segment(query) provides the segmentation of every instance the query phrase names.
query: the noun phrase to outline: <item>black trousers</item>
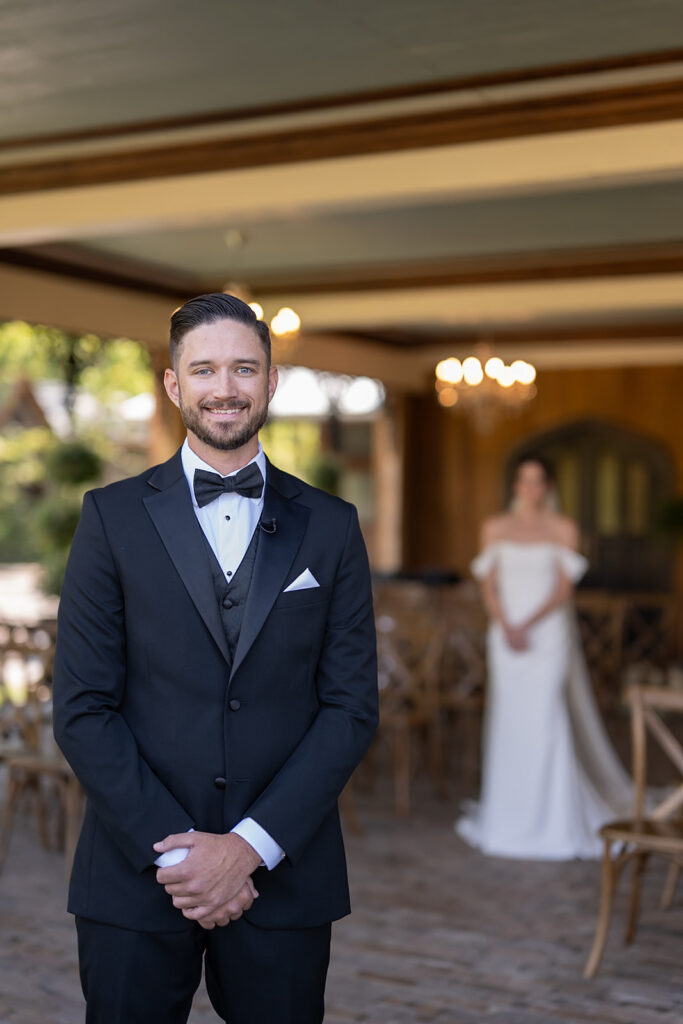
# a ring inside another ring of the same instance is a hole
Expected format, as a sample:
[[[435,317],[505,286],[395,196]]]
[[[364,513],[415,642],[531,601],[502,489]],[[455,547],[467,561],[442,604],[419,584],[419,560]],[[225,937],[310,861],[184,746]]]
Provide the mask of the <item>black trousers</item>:
[[[207,988],[213,1006],[220,1018],[230,1024],[321,1024],[324,1016],[324,992],[330,952],[331,926],[287,931],[260,929],[243,919],[208,931],[197,925],[178,933],[147,933],[123,929],[77,917],[80,978],[87,1006],[86,1024],[186,1024],[204,964]]]

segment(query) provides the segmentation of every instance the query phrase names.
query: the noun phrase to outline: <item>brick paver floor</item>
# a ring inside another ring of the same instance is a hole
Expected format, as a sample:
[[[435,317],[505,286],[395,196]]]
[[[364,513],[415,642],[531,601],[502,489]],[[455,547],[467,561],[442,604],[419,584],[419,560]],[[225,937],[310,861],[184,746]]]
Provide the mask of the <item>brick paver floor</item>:
[[[328,991],[326,1023],[419,1024],[657,1024],[683,1021],[683,890],[674,909],[665,913],[656,906],[665,871],[654,862],[648,873],[641,924],[635,945],[623,948],[620,935],[624,917],[624,892],[619,902],[603,968],[594,982],[580,978],[594,928],[599,872],[597,863],[532,863],[485,858],[464,846],[452,832],[453,804],[438,804],[427,791],[410,821],[399,821],[393,816],[387,794],[357,799],[365,834],[348,840],[355,914],[336,926]],[[20,817],[0,881],[0,1024],[76,1024],[83,1020],[72,923],[63,908],[65,897],[62,858],[40,848],[31,815],[27,812]],[[208,1024],[217,1020],[202,989],[196,998],[190,1024]]]

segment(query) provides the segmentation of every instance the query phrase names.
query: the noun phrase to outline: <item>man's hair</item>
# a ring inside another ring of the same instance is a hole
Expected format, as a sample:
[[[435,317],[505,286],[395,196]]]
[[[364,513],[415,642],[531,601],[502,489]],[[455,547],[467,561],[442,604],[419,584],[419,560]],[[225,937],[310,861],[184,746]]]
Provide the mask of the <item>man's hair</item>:
[[[198,296],[189,300],[176,310],[170,320],[170,357],[173,368],[177,370],[183,339],[187,333],[197,327],[225,320],[241,323],[253,328],[260,340],[266,353],[268,368],[271,363],[271,340],[268,326],[266,322],[258,319],[249,305],[235,296],[224,293],[211,293]]]

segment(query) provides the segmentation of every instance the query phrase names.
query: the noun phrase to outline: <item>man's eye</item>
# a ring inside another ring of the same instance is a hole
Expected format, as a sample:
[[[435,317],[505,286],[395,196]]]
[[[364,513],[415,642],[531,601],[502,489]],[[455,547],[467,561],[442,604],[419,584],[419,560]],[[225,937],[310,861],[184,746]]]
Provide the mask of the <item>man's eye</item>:
[[[254,373],[253,368],[249,367],[239,367],[237,371],[240,374],[246,374],[248,375]]]
[[[197,370],[196,373],[198,375],[207,375],[211,372],[210,368],[206,367]]]

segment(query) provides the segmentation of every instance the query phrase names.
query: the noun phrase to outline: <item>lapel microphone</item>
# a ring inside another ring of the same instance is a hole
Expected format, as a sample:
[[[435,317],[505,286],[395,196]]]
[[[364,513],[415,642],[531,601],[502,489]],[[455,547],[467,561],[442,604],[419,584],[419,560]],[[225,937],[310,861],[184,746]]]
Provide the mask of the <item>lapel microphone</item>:
[[[268,520],[261,520],[259,523],[261,530],[268,534],[275,534],[277,526],[275,518]]]

